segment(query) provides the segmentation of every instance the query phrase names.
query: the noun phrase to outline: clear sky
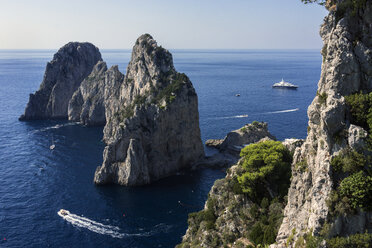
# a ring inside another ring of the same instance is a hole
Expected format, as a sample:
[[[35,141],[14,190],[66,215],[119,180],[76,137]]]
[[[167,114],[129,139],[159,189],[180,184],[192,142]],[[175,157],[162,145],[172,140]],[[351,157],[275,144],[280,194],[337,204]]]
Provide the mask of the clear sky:
[[[324,17],[327,13],[324,7],[315,4],[307,5],[302,4],[300,0],[0,0],[0,49],[56,49],[71,41],[87,41],[91,42],[101,49],[128,49],[132,47],[137,37],[144,33],[149,33],[163,46],[169,49],[301,49],[321,49],[322,42],[319,36],[319,28]]]

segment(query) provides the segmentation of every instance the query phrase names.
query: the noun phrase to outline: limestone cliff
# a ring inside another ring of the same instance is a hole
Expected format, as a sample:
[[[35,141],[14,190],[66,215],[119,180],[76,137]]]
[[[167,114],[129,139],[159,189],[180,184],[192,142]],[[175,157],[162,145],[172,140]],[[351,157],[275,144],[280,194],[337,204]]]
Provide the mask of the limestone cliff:
[[[372,164],[370,159],[372,140],[372,0],[345,0],[335,1],[327,0],[325,4],[330,13],[324,20],[320,33],[324,42],[322,71],[316,96],[308,109],[309,124],[306,141],[286,141],[282,143],[291,149],[295,148],[292,166],[292,176],[285,205],[283,220],[277,218],[282,213],[278,202],[272,202],[269,207],[266,201],[256,208],[252,203],[253,198],[248,198],[244,195],[239,194],[240,180],[238,184],[234,178],[239,172],[241,161],[228,172],[226,178],[216,181],[210,193],[204,210],[189,216],[189,227],[179,247],[244,247],[256,244],[273,244],[269,247],[370,247],[372,240],[372,185],[371,168]],[[209,145],[221,147],[222,141],[209,141]],[[276,242],[271,238],[272,233],[277,233]],[[278,219],[280,228],[275,230]],[[258,221],[253,219],[258,215]]]
[[[52,61],[47,64],[43,80],[38,91],[30,95],[29,101],[26,107],[25,112],[19,119],[22,120],[45,119],[67,119],[68,114],[68,104],[73,94],[77,89],[81,83],[91,72],[95,64],[101,60],[101,55],[98,49],[94,45],[87,43],[70,42],[61,48],[59,50],[54,56]]]
[[[284,213],[285,217],[279,231],[277,239],[279,246],[292,245],[288,240],[294,241],[305,233],[310,232],[315,235],[319,235],[326,222],[330,222],[332,235],[347,235],[359,232],[371,231],[371,214],[360,212],[354,216],[350,215],[339,216],[336,222],[330,216],[329,208],[327,204],[332,190],[338,183],[335,179],[330,165],[333,158],[346,149],[355,149],[356,140],[362,140],[364,137],[359,127],[352,125],[350,109],[346,104],[345,97],[356,92],[368,93],[372,91],[372,1],[346,1],[327,1],[327,8],[331,11],[325,19],[320,31],[324,44],[322,51],[323,59],[321,78],[319,82],[317,95],[308,109],[308,135],[304,144],[295,151],[292,172],[292,180],[288,195],[288,202]],[[307,168],[299,170],[295,165],[301,163]]]
[[[104,141],[106,145],[104,152],[104,160],[102,166],[98,167],[95,174],[94,181],[98,184],[115,183],[123,185],[139,185],[148,183],[171,174],[198,161],[204,154],[200,136],[197,96],[191,82],[186,75],[177,72],[173,65],[172,55],[165,49],[158,45],[150,35],[146,34],[138,38],[134,47],[124,80],[115,84],[120,85],[119,89],[105,101],[106,124],[104,130]]]
[[[105,105],[107,101],[108,103],[111,99],[120,88],[120,86],[123,81],[124,75],[119,71],[117,66],[114,66],[108,70],[105,62],[99,61],[95,66],[89,76],[82,82],[80,86],[73,95],[69,103],[68,110],[68,120],[79,122],[85,125],[106,125]]]

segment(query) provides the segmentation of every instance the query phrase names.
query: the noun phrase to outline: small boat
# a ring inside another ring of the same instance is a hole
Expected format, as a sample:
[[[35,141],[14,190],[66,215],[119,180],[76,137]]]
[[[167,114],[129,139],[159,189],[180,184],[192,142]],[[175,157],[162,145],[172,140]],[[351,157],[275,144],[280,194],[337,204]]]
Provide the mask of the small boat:
[[[240,97],[240,94],[237,94],[234,96],[239,97]]]
[[[57,212],[58,214],[58,215],[62,216],[61,217],[69,215],[71,213],[67,210],[61,209]]]
[[[292,89],[296,89],[299,87],[296,85],[292,84],[288,82],[285,82],[283,78],[282,81],[274,84],[271,86],[274,88],[283,88]]]
[[[50,145],[50,150],[53,150],[55,147],[54,140],[52,136],[52,145]]]

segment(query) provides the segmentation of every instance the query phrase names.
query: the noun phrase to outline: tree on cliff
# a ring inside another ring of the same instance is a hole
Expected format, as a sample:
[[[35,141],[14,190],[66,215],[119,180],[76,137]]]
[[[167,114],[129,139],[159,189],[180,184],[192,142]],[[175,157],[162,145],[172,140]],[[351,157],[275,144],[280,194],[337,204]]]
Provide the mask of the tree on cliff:
[[[315,3],[315,2],[321,5],[324,5],[326,2],[326,0],[302,0],[300,1],[306,4],[311,3]]]

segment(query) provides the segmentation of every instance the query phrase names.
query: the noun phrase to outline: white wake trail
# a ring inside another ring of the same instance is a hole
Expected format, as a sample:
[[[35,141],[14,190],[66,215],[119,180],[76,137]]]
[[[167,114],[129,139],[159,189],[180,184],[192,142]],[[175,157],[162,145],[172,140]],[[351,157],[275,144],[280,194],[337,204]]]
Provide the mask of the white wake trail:
[[[108,235],[114,238],[118,238],[120,239],[124,237],[137,236],[151,236],[156,232],[161,231],[161,225],[156,226],[154,230],[149,232],[139,233],[135,233],[131,234],[125,233],[120,232],[121,229],[119,227],[103,224],[85,217],[76,215],[77,214],[73,214],[66,210],[59,210],[58,215],[68,222],[75,226],[82,228],[85,228],[93,232],[104,235]],[[64,211],[65,214],[61,214],[63,213],[60,211]],[[162,231],[167,231],[167,229],[166,229]]]
[[[85,228],[93,232],[104,235],[109,235],[114,238],[122,238],[129,235],[122,233],[120,233],[120,228],[114,226],[108,225],[103,224],[78,215],[72,214],[69,211],[67,215],[63,215],[58,212],[58,215],[62,217],[65,220],[73,225],[78,227]]]
[[[267,112],[264,114],[274,114],[281,113],[294,112],[299,110],[299,108],[296,108],[294,109],[283,110],[279,111]]]
[[[243,114],[243,115],[230,116],[226,117],[220,117],[216,119],[227,119],[242,118],[246,118],[249,116],[247,114]]]
[[[33,133],[42,132],[43,132],[53,129],[58,129],[63,127],[76,125],[80,123],[78,122],[71,122],[63,124],[58,124],[53,126],[42,128],[38,130],[33,131]]]

